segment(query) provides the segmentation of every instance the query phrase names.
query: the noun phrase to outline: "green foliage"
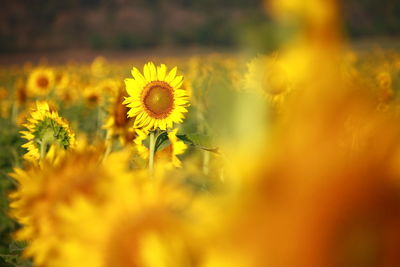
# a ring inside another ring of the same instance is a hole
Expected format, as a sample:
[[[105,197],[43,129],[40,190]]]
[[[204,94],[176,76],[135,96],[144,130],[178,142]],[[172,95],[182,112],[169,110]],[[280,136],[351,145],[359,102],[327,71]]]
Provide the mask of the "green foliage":
[[[8,206],[9,202],[7,196],[11,190],[15,189],[15,182],[7,174],[11,172],[13,167],[21,165],[20,159],[24,151],[21,147],[23,141],[20,137],[19,130],[21,130],[8,120],[0,118],[0,255],[0,266],[30,266],[28,265],[23,265],[18,253],[16,251],[10,235],[17,229],[17,223],[12,220],[8,215]]]
[[[65,149],[69,147],[70,145],[70,137],[66,129],[60,125],[55,121],[52,119],[47,117],[42,121],[40,121],[37,125],[33,134],[35,136],[35,140],[43,141],[43,140],[46,135],[47,139],[50,136],[52,140],[47,140],[47,142],[55,141],[56,142],[62,147]],[[38,145],[37,141],[35,144]]]
[[[99,34],[95,33],[91,35],[89,39],[90,48],[97,50],[104,49],[107,45],[105,38],[104,38]]]
[[[177,135],[177,137],[186,143],[192,146],[194,146],[201,149],[212,152],[217,153],[219,152],[218,147],[216,146],[214,141],[212,137],[210,136],[194,133],[192,134],[187,134]]]
[[[115,38],[114,43],[114,47],[118,49],[124,50],[133,49],[131,48],[145,47],[147,44],[146,40],[141,36],[135,33],[119,33]]]
[[[0,262],[1,266],[8,267],[33,267],[32,263],[29,259],[22,257],[22,255],[23,251],[26,246],[26,242],[12,241],[9,246],[8,254],[0,254]]]

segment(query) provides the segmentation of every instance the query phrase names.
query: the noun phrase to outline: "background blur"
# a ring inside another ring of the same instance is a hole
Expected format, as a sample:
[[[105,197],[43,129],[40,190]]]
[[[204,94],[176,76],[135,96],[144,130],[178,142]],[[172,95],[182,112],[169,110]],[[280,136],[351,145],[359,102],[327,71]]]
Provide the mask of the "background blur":
[[[158,47],[196,47],[243,48],[257,52],[274,49],[286,35],[287,31],[275,27],[263,9],[263,1],[259,0],[132,0],[69,0],[57,1],[35,0],[2,0],[0,12],[0,53],[50,51],[58,51],[68,49],[105,50],[128,50]],[[400,0],[347,0],[343,2],[344,29],[352,39],[386,37],[397,37],[400,33]]]

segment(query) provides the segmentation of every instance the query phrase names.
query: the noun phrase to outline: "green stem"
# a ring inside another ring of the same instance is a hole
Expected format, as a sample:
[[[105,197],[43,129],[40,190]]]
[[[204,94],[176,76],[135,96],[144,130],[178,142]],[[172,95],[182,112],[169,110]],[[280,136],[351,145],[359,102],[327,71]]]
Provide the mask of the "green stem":
[[[204,175],[208,175],[209,173],[210,156],[210,152],[204,150],[203,153],[203,169],[202,167]]]
[[[112,150],[114,139],[113,141],[113,136],[108,133],[110,132],[107,132],[106,140],[105,145],[106,143],[106,148],[105,152],[103,156],[103,160],[105,160],[111,152]]]
[[[40,159],[43,159],[45,156],[46,151],[47,147],[47,142],[44,140],[43,139],[41,143],[40,141]]]
[[[153,130],[151,133],[150,131],[150,142],[149,147],[150,151],[149,158],[149,171],[151,175],[153,174],[154,170],[154,161],[155,147],[155,143],[156,139],[155,138],[155,134]]]
[[[102,117],[100,103],[98,103],[97,106],[97,112],[96,129],[96,136],[99,137],[100,137],[101,131],[101,125]]]
[[[11,121],[14,123],[16,123],[16,119],[18,112],[18,107],[16,103],[14,102],[12,106],[11,117]]]
[[[46,131],[43,135],[42,139],[40,143],[40,159],[43,159],[45,157],[47,150],[47,148],[48,144],[52,144],[54,142],[54,138],[52,132],[50,131]]]

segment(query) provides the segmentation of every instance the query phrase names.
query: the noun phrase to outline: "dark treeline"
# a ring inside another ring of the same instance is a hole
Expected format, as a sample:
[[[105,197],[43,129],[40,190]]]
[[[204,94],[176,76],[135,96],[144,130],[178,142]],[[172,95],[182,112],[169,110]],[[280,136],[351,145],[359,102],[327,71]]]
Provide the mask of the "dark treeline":
[[[0,11],[0,52],[47,50],[71,48],[108,49],[127,49],[167,45],[180,46],[193,45],[230,47],[244,45],[252,45],[265,42],[272,46],[281,38],[265,11],[261,0],[106,0],[67,0],[59,1],[37,0],[2,0],[2,7]],[[346,31],[351,37],[390,36],[400,35],[400,1],[394,0],[345,0],[343,4]],[[268,36],[259,36],[264,34]]]

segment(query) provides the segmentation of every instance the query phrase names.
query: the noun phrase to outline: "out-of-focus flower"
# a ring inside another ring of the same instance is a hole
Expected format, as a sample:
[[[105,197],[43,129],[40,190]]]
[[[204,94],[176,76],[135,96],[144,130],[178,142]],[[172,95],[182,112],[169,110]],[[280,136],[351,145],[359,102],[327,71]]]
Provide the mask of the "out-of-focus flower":
[[[135,131],[133,127],[133,119],[127,117],[127,113],[129,109],[123,104],[124,98],[126,96],[122,88],[118,91],[114,92],[114,96],[111,97],[110,101],[109,114],[103,127],[103,128],[107,130],[109,137],[117,136],[123,145],[127,144],[133,141],[135,137]]]
[[[136,138],[134,140],[135,146],[138,153],[143,159],[147,159],[149,156],[149,150],[143,143],[146,139],[148,136],[148,131],[141,129],[137,129],[135,130],[136,134]]]
[[[97,105],[101,104],[103,100],[103,96],[102,92],[100,92],[96,86],[92,85],[89,85],[85,87],[83,91],[83,95],[85,99],[87,104],[92,107]]]
[[[104,57],[100,56],[97,56],[93,61],[90,67],[92,68],[90,68],[92,75],[93,75],[97,77],[101,77],[107,74],[107,69],[106,64],[107,66],[107,61]]]
[[[59,146],[60,148],[67,149],[74,146],[75,142],[75,135],[70,128],[67,121],[60,117],[56,111],[50,109],[48,102],[36,102],[36,109],[31,111],[29,121],[23,126],[27,128],[27,131],[20,131],[23,135],[22,137],[29,141],[22,146],[28,149],[28,151],[24,156],[25,159],[34,162],[41,158],[43,158],[47,151],[48,147],[52,144]]]
[[[163,161],[163,165],[167,165],[171,164],[171,166],[176,167],[181,167],[181,162],[177,156],[182,154],[187,150],[187,145],[183,141],[179,140],[176,136],[178,129],[173,129],[167,133],[169,144],[164,147],[156,152],[156,160]],[[148,131],[144,131],[139,129],[135,131],[137,132],[137,136],[134,141],[138,153],[142,158],[147,159],[149,156],[149,148],[145,146],[143,142],[145,141],[148,136]]]
[[[8,92],[5,88],[1,88],[0,86],[0,117],[5,118],[9,116],[9,108],[10,108],[9,104],[7,100]]]
[[[248,65],[248,71],[244,78],[244,88],[250,91],[256,92],[266,97],[270,101],[275,104],[282,103],[286,95],[291,91],[292,87],[292,83],[289,78],[286,70],[289,66],[285,66],[280,62],[277,54],[270,56],[259,56],[251,61]]]
[[[130,109],[128,113],[128,117],[135,117],[134,126],[140,128],[144,128],[150,130],[160,129],[165,130],[173,127],[173,123],[181,123],[187,110],[188,102],[187,91],[180,88],[183,82],[183,76],[176,76],[177,69],[176,67],[167,73],[167,69],[166,65],[162,64],[156,68],[152,62],[145,64],[143,71],[143,76],[136,67],[132,69],[132,78],[125,79],[126,88],[129,95],[124,102]]]
[[[103,156],[103,148],[87,148],[73,151],[63,156],[59,153],[61,149],[53,147],[40,167],[35,165],[29,166],[26,170],[16,169],[11,175],[18,183],[18,189],[10,195],[11,203],[11,215],[23,225],[14,236],[19,240],[25,240],[30,242],[24,252],[25,256],[32,257],[36,266],[56,266],[53,262],[60,252],[59,248],[67,234],[61,228],[62,220],[60,213],[63,207],[70,206],[83,199],[87,199],[91,203],[98,205],[104,201],[105,194],[109,189],[109,184],[114,182],[114,178],[129,181],[125,171],[127,158],[119,153],[114,153],[101,163]]]
[[[17,79],[15,86],[15,98],[16,102],[19,106],[23,106],[27,101],[28,96],[27,91],[26,84],[24,80],[22,79]]]
[[[58,244],[60,253],[54,262],[54,266],[66,267],[80,265],[90,267],[115,266],[122,267],[141,266],[145,267],[190,266],[198,266],[199,256],[195,251],[196,246],[191,237],[189,225],[192,219],[185,215],[192,196],[190,192],[174,179],[166,179],[159,173],[152,180],[148,177],[145,172],[133,172],[129,177],[116,177],[104,193],[104,201],[95,203],[89,199],[75,198],[70,205],[63,207],[60,212],[62,223],[61,231],[65,234],[65,239]]]
[[[121,89],[122,85],[120,81],[113,79],[105,79],[107,80],[103,80],[97,85],[98,89],[102,94],[111,95],[115,94]]]
[[[393,94],[392,83],[392,78],[389,72],[385,71],[383,71],[378,73],[376,79],[378,83],[379,89],[379,96],[381,101],[386,102],[390,99],[391,99],[394,93]]]
[[[181,167],[182,163],[181,162],[177,156],[182,154],[186,151],[187,147],[187,146],[183,141],[178,139],[176,135],[178,130],[179,129],[173,129],[172,131],[168,132],[168,139],[170,143],[169,145],[165,147],[161,150],[157,151],[156,158],[156,160],[164,160],[168,163],[175,167]]]
[[[53,88],[55,84],[55,75],[53,70],[49,68],[41,67],[34,69],[29,76],[27,83],[27,87],[29,91],[29,94],[34,95],[47,95],[52,88],[53,90]]]
[[[398,182],[396,180],[397,172],[393,172],[393,162],[397,162],[399,145],[397,140],[400,130],[396,125],[394,118],[377,112],[373,101],[348,87],[349,91],[329,94],[326,99],[319,97],[312,99],[308,97],[299,101],[298,105],[289,111],[290,119],[282,123],[276,137],[272,141],[260,163],[260,172],[256,176],[259,180],[249,184],[249,189],[241,194],[250,198],[241,201],[247,204],[238,212],[237,216],[229,219],[234,225],[240,221],[227,236],[237,236],[227,243],[241,243],[237,252],[257,261],[251,266],[361,266],[366,262],[374,262],[374,266],[396,266],[400,263],[393,252],[400,243],[400,233],[396,226],[400,223],[400,207]]]
[[[55,76],[55,84],[57,88],[57,89],[62,88],[64,88],[63,89],[68,87],[70,82],[70,78],[68,74],[64,71],[56,71]]]
[[[2,101],[6,99],[8,95],[8,91],[3,87],[0,87],[0,101]]]

